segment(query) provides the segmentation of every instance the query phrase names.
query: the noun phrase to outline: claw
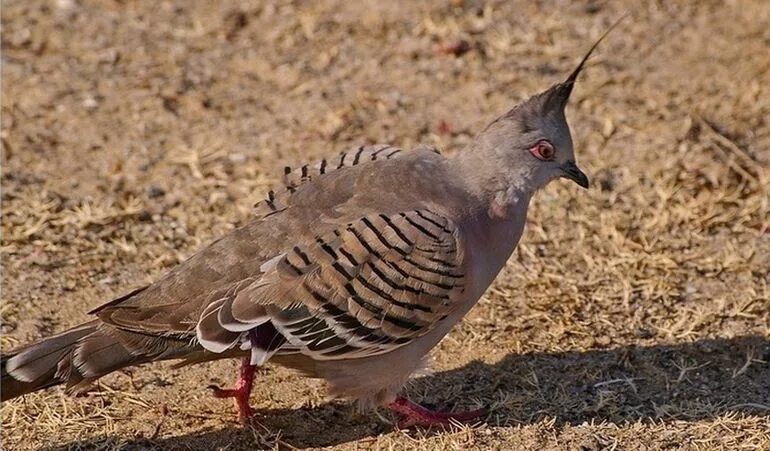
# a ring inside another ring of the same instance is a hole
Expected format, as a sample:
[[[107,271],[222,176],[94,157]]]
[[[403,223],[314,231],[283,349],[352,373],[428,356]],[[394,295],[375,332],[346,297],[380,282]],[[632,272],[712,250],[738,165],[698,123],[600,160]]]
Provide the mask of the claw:
[[[240,374],[237,383],[233,389],[223,389],[216,385],[209,385],[207,388],[211,390],[214,397],[219,398],[233,398],[238,411],[238,418],[241,423],[247,423],[254,415],[254,411],[249,404],[249,399],[253,384],[256,370],[256,366],[250,364],[250,358],[244,358],[241,362]]]
[[[404,429],[414,426],[430,427],[433,426],[446,426],[458,423],[468,423],[480,420],[488,413],[487,409],[483,408],[470,411],[460,412],[447,412],[430,410],[403,397],[400,396],[387,406],[402,417],[397,424],[397,428]]]

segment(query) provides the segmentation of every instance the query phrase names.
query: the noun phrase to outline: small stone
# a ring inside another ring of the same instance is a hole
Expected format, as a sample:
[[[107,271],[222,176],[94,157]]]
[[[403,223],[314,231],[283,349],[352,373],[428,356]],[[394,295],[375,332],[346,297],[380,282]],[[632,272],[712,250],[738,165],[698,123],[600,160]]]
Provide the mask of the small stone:
[[[162,188],[158,186],[154,185],[150,185],[147,190],[147,194],[150,199],[161,197],[165,195],[165,190]]]
[[[111,277],[109,276],[98,280],[98,284],[103,285],[110,285],[114,284],[119,281],[114,277]]]
[[[441,44],[436,47],[436,53],[440,54],[451,55],[458,57],[472,50],[472,46],[468,41],[464,40],[451,40],[453,41],[448,41]]]
[[[94,109],[98,107],[98,102],[93,96],[89,96],[84,99],[82,103],[83,107],[90,110]]]
[[[74,9],[77,5],[75,0],[57,0],[55,4],[56,4],[56,7],[60,10],[69,10]]]
[[[241,153],[233,153],[228,155],[228,159],[233,163],[239,164],[244,163],[246,162],[247,158],[245,154]]]

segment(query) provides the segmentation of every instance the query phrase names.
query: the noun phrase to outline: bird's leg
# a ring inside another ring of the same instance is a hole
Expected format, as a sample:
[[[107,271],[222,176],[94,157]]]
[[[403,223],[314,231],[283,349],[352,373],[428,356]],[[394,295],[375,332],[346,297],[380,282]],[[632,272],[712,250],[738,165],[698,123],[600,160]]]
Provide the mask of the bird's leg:
[[[398,423],[398,427],[403,429],[413,426],[420,426],[427,427],[441,425],[450,425],[458,422],[462,423],[478,420],[486,414],[486,409],[479,409],[471,411],[457,412],[434,411],[426,408],[403,397],[399,396],[387,407],[402,417]]]
[[[250,363],[250,358],[242,358],[239,374],[239,378],[234,388],[230,389],[223,389],[215,385],[208,386],[212,389],[214,397],[219,398],[234,398],[235,404],[238,410],[238,417],[241,422],[245,423],[254,415],[254,411],[249,404],[249,399],[255,377],[257,366]]]

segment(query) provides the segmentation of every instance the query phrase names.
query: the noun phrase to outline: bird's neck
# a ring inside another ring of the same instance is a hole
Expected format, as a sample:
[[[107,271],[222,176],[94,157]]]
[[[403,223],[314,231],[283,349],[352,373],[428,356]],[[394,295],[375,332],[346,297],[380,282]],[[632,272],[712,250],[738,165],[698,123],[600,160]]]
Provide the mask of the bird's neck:
[[[492,219],[504,222],[521,213],[521,207],[528,205],[534,191],[534,176],[527,167],[512,167],[497,160],[494,155],[485,155],[483,151],[478,151],[472,148],[468,148],[455,155],[450,162],[457,174],[462,174],[466,190],[475,200],[476,206],[481,209]]]
[[[511,167],[496,159],[493,153],[471,147],[455,155],[450,162],[457,174],[462,174],[464,189],[471,196],[468,203],[474,204],[474,211],[469,214],[462,225],[470,241],[467,245],[470,268],[473,278],[473,293],[471,298],[481,295],[507,261],[518,243],[524,230],[528,208],[534,189],[530,189],[534,184],[533,176],[523,167]]]
[[[470,221],[464,225],[468,241],[465,246],[468,251],[468,263],[471,277],[470,282],[470,297],[475,300],[482,295],[495,278],[510,257],[520,240],[524,231],[529,201],[529,197],[522,197],[515,202],[507,205],[505,213],[502,217],[491,215],[487,212],[480,212]]]

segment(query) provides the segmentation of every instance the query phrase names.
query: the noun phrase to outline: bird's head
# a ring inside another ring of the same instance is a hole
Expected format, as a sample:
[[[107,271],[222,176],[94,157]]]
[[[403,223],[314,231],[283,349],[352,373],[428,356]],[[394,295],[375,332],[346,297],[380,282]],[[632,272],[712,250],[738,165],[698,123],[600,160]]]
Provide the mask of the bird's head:
[[[591,53],[619,21],[609,28],[593,45],[578,65],[564,81],[560,82],[520,103],[488,125],[475,139],[475,149],[485,156],[491,165],[490,170],[497,185],[494,189],[533,192],[557,178],[568,178],[584,188],[589,187],[589,179],[576,163],[570,129],[565,116],[565,110],[577,79]]]
[[[477,139],[489,150],[493,150],[500,169],[511,168],[511,174],[517,180],[526,181],[531,188],[537,189],[542,187],[552,180],[561,177],[569,178],[585,189],[589,186],[589,178],[576,166],[572,137],[565,115],[565,108],[574,84],[572,75],[569,79],[525,100],[490,124]]]

